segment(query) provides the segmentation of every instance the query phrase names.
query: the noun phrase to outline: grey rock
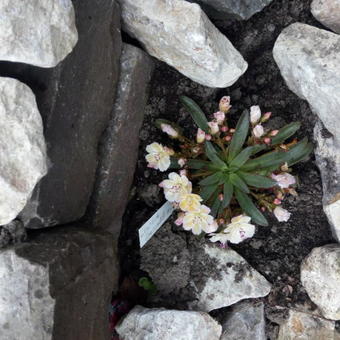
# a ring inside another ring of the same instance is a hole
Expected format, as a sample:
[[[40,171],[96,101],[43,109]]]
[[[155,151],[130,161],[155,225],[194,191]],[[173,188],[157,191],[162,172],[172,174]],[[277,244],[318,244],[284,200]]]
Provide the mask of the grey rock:
[[[124,44],[121,59],[121,71],[116,100],[112,117],[106,130],[101,140],[101,146],[99,152],[99,162],[94,190],[89,206],[88,215],[92,225],[109,230],[118,236],[120,231],[121,219],[124,212],[133,178],[137,157],[139,142],[139,131],[143,121],[144,115],[144,110],[148,96],[148,86],[153,70],[154,64],[151,58],[141,50],[131,45]]]
[[[74,2],[79,37],[79,41],[72,53],[54,69],[44,70],[23,65],[6,65],[6,71],[16,77],[31,80],[37,97],[37,103],[43,118],[47,145],[47,151],[51,164],[48,175],[39,184],[21,217],[28,228],[39,228],[63,224],[78,220],[85,214],[94,185],[98,156],[98,145],[103,132],[107,126],[111,116],[115,98],[116,85],[118,80],[120,63],[121,43],[119,5],[113,0],[100,0],[100,7],[96,1],[78,1]]]
[[[71,0],[52,0],[48,1],[36,0],[31,0],[29,4],[24,1],[16,1],[0,0],[0,7],[1,18],[0,25],[0,60],[26,63],[42,67],[54,67],[71,52],[77,41],[77,30],[75,26],[75,18],[73,6]]]
[[[9,78],[0,78],[0,185],[1,189],[0,202],[0,225],[5,225],[15,219],[25,206],[38,182],[47,172],[46,146],[44,137],[42,120],[39,112],[34,94],[29,87],[19,81]]]
[[[314,248],[310,254],[305,258],[301,265],[301,281],[310,298],[320,309],[324,317],[331,320],[340,320],[340,294],[339,290],[340,274],[340,246],[337,244],[330,244],[325,246]]]
[[[289,88],[296,94],[303,99],[307,100],[310,105],[312,110],[317,114],[325,126],[334,136],[338,136],[338,132],[340,128],[340,113],[339,109],[340,105],[340,70],[339,66],[340,60],[340,36],[333,33],[304,24],[296,23],[285,28],[276,41],[273,52],[274,58],[280,69],[281,73]]]
[[[211,87],[226,87],[232,85],[247,70],[247,64],[228,39],[218,31],[198,5],[181,0],[129,0],[120,0],[122,10],[123,28],[133,37],[139,40],[150,54],[173,67],[192,80],[203,85]]]
[[[26,243],[13,246],[0,251],[0,299],[2,310],[0,317],[0,339],[17,340],[33,339],[37,340],[58,339],[72,340],[76,339],[103,340],[109,338],[107,314],[107,307],[118,276],[116,259],[113,251],[112,238],[109,233],[87,231],[83,228],[77,226],[54,230],[40,235]]]
[[[316,155],[316,162],[321,172],[323,189],[323,208],[326,215],[331,226],[334,238],[340,243],[340,166],[340,141],[338,141],[325,129],[320,121],[318,121],[314,129],[314,138],[316,142],[315,157]]]
[[[0,228],[0,249],[5,247],[11,244],[19,243],[25,241],[27,237],[26,229],[24,227],[22,222],[17,220],[15,220],[1,227]]]
[[[267,338],[265,332],[265,325],[264,306],[262,302],[256,303],[245,301],[246,302],[241,302],[233,306],[231,310],[228,314],[222,325],[223,332],[220,340],[266,340]]]
[[[234,18],[240,20],[247,20],[256,13],[261,11],[264,7],[270,4],[273,0],[188,0],[191,2],[198,2],[207,13],[207,14],[215,19],[225,20],[230,18]]]
[[[149,207],[153,207],[158,204],[162,202],[163,198],[163,194],[158,184],[150,184],[150,185],[146,185],[138,189],[138,194],[142,201],[143,200]]]
[[[314,17],[324,25],[331,29],[335,32],[340,33],[340,0],[313,0],[311,7],[311,11]]]
[[[208,340],[219,340],[221,333],[221,327],[209,314],[200,312],[144,308],[140,306],[135,306],[116,328],[119,335],[122,340]]]

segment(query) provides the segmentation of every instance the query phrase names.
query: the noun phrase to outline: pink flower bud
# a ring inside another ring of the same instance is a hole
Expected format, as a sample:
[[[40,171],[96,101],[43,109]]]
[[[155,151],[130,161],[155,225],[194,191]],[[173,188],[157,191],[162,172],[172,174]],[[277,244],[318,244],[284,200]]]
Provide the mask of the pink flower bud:
[[[223,139],[227,140],[225,141],[229,141],[233,138],[231,136],[227,136]]]
[[[178,226],[181,226],[183,223],[183,219],[185,215],[185,213],[181,212],[177,215],[177,218],[174,223]]]
[[[218,197],[220,201],[223,201],[224,197],[225,196],[221,193],[221,195],[220,193]]]
[[[262,125],[259,124],[255,126],[253,130],[253,133],[256,138],[260,138],[264,133],[264,130]]]
[[[196,139],[197,143],[203,143],[205,139],[205,135],[206,135],[204,131],[199,128],[198,127]]]
[[[206,134],[205,137],[206,140],[209,141],[212,139],[212,136],[208,134]]]
[[[235,128],[234,130],[233,128],[229,130],[230,133],[234,133],[235,132]]]
[[[179,135],[177,131],[170,125],[168,124],[162,123],[161,126],[161,130],[165,133],[167,133],[170,137],[175,138],[177,138]]]
[[[266,210],[266,209],[263,205],[261,208],[262,213],[263,212],[267,211]]]
[[[221,129],[222,132],[227,132],[228,131],[228,127],[226,126],[222,126]]]
[[[273,203],[276,205],[280,205],[281,204],[281,200],[277,198],[276,197]]]
[[[225,220],[222,218],[221,217],[218,221],[218,224],[221,225],[225,224]]]
[[[264,143],[266,144],[270,144],[271,143],[271,139],[267,137],[265,138],[264,139]]]
[[[230,98],[229,96],[225,96],[221,98],[219,105],[219,110],[226,113],[231,107],[230,102]]]
[[[182,177],[183,176],[187,177],[187,173],[188,174],[186,169],[183,169],[179,171],[179,173]]]
[[[225,119],[225,113],[223,111],[219,111],[214,113],[214,117],[219,125],[222,125]]]
[[[270,136],[276,136],[279,132],[279,130],[273,130],[270,132]]]
[[[261,121],[264,122],[270,119],[270,118],[272,114],[272,112],[268,112],[264,114]]]
[[[255,124],[260,120],[261,116],[261,110],[259,106],[251,106],[250,111],[250,120],[252,124]]]
[[[181,158],[179,159],[178,160],[178,164],[182,167],[186,164],[187,160],[185,158]]]
[[[209,122],[208,121],[208,125],[210,128],[210,133],[213,135],[217,134],[219,131],[219,127],[217,122],[213,121]]]

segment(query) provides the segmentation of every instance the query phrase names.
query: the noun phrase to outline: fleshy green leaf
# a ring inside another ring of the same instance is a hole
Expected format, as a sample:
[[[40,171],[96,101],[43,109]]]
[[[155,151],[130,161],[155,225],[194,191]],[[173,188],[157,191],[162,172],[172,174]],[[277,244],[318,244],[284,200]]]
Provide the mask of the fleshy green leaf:
[[[301,125],[301,123],[299,122],[294,122],[287,125],[280,129],[277,135],[271,138],[271,144],[274,145],[280,144],[290,137],[295,134],[296,131],[300,129]]]
[[[251,217],[253,221],[254,222],[262,226],[268,226],[268,223],[266,219],[263,215],[258,209],[253,202],[249,196],[244,193],[240,190],[236,188],[235,191],[235,196],[241,207],[247,215]]]
[[[205,144],[205,151],[207,156],[215,165],[221,169],[226,169],[227,167],[226,163],[222,160],[218,156],[216,151],[212,144],[208,141],[206,141]]]
[[[249,160],[249,161],[244,164],[241,168],[242,171],[250,171],[258,169],[262,169],[270,167],[278,166],[286,162],[286,152],[277,151],[273,151],[265,154],[257,158]]]
[[[241,150],[244,143],[247,137],[249,128],[249,113],[246,109],[242,114],[237,124],[234,135],[233,136],[231,142],[229,146],[228,160],[229,162],[233,160],[238,154]]]
[[[262,150],[266,148],[266,146],[261,147],[263,148],[258,147],[263,145],[256,146],[258,145],[254,146],[251,146],[247,147],[240,152],[229,164],[230,168],[238,169],[239,168],[246,162],[249,160],[250,156],[254,154],[254,150],[256,152],[259,152],[262,148]]]
[[[216,172],[216,173],[209,176],[205,178],[199,182],[199,185],[203,186],[207,185],[218,184],[221,180],[223,176],[223,173],[221,172]]]
[[[307,159],[311,152],[313,152],[314,147],[313,146],[311,143],[308,143],[303,153],[301,153],[300,157],[296,157],[295,159],[290,161],[288,164],[290,166],[292,166],[299,162],[304,160]]]
[[[232,184],[228,179],[224,184],[223,187],[223,193],[224,197],[222,203],[222,207],[223,209],[227,207],[229,204],[231,200],[234,190],[234,188]]]
[[[213,185],[209,185],[201,187],[200,195],[202,198],[204,202],[208,201],[214,192],[217,190],[218,186],[217,184]]]
[[[229,176],[230,180],[233,185],[241,190],[246,193],[248,193],[250,192],[248,186],[246,184],[237,174],[234,173]]]
[[[199,128],[208,133],[209,133],[209,128],[207,119],[205,115],[201,109],[197,104],[197,103],[190,98],[186,96],[181,96],[180,99],[185,108],[186,108],[191,115],[194,121]]]
[[[274,180],[264,176],[248,173],[240,171],[236,173],[250,186],[252,186],[258,188],[271,188],[275,186],[277,186],[277,182]]]
[[[191,169],[197,169],[197,170],[202,168],[205,167],[209,166],[211,164],[210,162],[196,159],[188,159],[186,165]]]
[[[288,164],[288,166],[295,164],[308,156],[308,155],[313,149],[312,145],[308,143],[308,139],[304,137],[304,139],[295,145],[288,151],[286,153],[286,161]]]
[[[215,192],[213,196],[213,198],[212,202],[210,215],[211,215],[215,218],[220,207],[222,202],[220,201],[219,197],[218,197],[220,193],[220,189],[218,188]]]

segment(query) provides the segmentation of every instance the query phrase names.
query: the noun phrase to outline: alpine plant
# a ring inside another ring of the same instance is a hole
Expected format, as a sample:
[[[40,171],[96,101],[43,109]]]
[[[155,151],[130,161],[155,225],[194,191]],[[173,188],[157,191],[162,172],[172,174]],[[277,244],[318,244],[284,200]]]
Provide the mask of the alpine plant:
[[[295,188],[296,182],[290,167],[308,157],[313,148],[306,138],[300,141],[292,137],[300,127],[299,121],[291,123],[278,130],[266,129],[265,123],[270,119],[271,112],[262,114],[259,106],[253,106],[242,113],[235,128],[231,128],[228,124],[227,119],[230,108],[230,97],[225,96],[220,101],[218,111],[213,114],[213,118],[210,122],[198,105],[190,98],[182,95],[181,102],[192,117],[198,128],[194,140],[184,136],[182,129],[174,123],[164,120],[157,120],[156,125],[171,138],[178,141],[177,151],[155,142],[147,146],[146,159],[149,167],[163,171],[174,169],[179,172],[170,172],[167,179],[163,180],[160,184],[168,201],[173,203],[179,211],[176,224],[197,235],[206,232],[212,242],[219,242],[224,246],[227,242],[238,243],[254,235],[255,225],[267,226],[268,222],[262,212],[271,211],[280,222],[288,221],[290,213],[282,207],[282,202],[288,194],[297,195]]]

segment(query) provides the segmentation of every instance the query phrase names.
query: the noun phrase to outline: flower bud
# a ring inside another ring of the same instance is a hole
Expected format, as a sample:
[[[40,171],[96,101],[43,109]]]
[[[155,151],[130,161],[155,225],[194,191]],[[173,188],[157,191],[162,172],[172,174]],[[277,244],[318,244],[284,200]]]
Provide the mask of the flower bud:
[[[273,130],[270,132],[270,136],[276,136],[279,132],[279,130]]]
[[[205,133],[204,131],[199,128],[198,129],[196,139],[197,143],[203,143],[205,139],[206,134]]]
[[[263,140],[265,144],[270,144],[271,143],[271,139],[267,137],[265,138],[263,139],[265,140]]]
[[[236,130],[232,128],[232,129],[229,130],[230,133],[234,133]]]
[[[268,112],[264,114],[261,120],[261,122],[265,122],[269,120],[272,114],[272,112]]]
[[[286,161],[281,167],[281,171],[286,172],[289,170],[288,164]]]
[[[219,131],[219,127],[217,122],[213,121],[209,122],[208,121],[208,125],[210,128],[210,133],[213,135],[217,134]]]
[[[206,134],[205,136],[205,140],[210,141],[212,138],[213,137],[209,134]]]
[[[226,142],[227,140],[227,142],[231,140],[233,138],[231,136],[227,136],[223,139],[225,139]]]
[[[178,160],[178,164],[182,167],[186,164],[187,160],[185,158],[181,158],[179,159]]]
[[[274,198],[276,199],[272,202],[276,205],[280,205],[281,204],[281,200],[277,198]]]
[[[181,212],[177,215],[177,219],[173,222],[178,226],[181,226],[183,223],[183,219],[185,215],[185,213]]]
[[[255,124],[260,120],[261,116],[261,110],[259,106],[251,106],[250,111],[250,120],[252,124]]]
[[[217,111],[219,112],[215,112],[214,115],[213,113],[214,117],[219,125],[222,125],[225,119],[225,113],[222,111]]]
[[[193,153],[198,153],[200,150],[200,148],[198,147],[194,147],[192,150]]]
[[[187,173],[188,174],[186,169],[183,169],[179,171],[179,173],[182,177],[183,176],[187,177]]]
[[[228,127],[226,126],[222,126],[221,129],[222,132],[227,132],[228,131]]]
[[[253,130],[253,133],[256,138],[260,138],[264,133],[264,129],[263,129],[262,125],[259,124],[255,126]]]
[[[219,193],[218,199],[221,201],[223,201],[224,197],[225,196],[221,193],[220,195]]]
[[[226,113],[227,112],[228,112],[231,107],[230,102],[230,98],[229,96],[225,96],[221,98],[219,105],[219,110]]]
[[[161,126],[161,130],[165,133],[167,133],[170,137],[174,138],[178,138],[179,134],[178,135],[178,131],[177,131],[169,124],[162,123]]]

